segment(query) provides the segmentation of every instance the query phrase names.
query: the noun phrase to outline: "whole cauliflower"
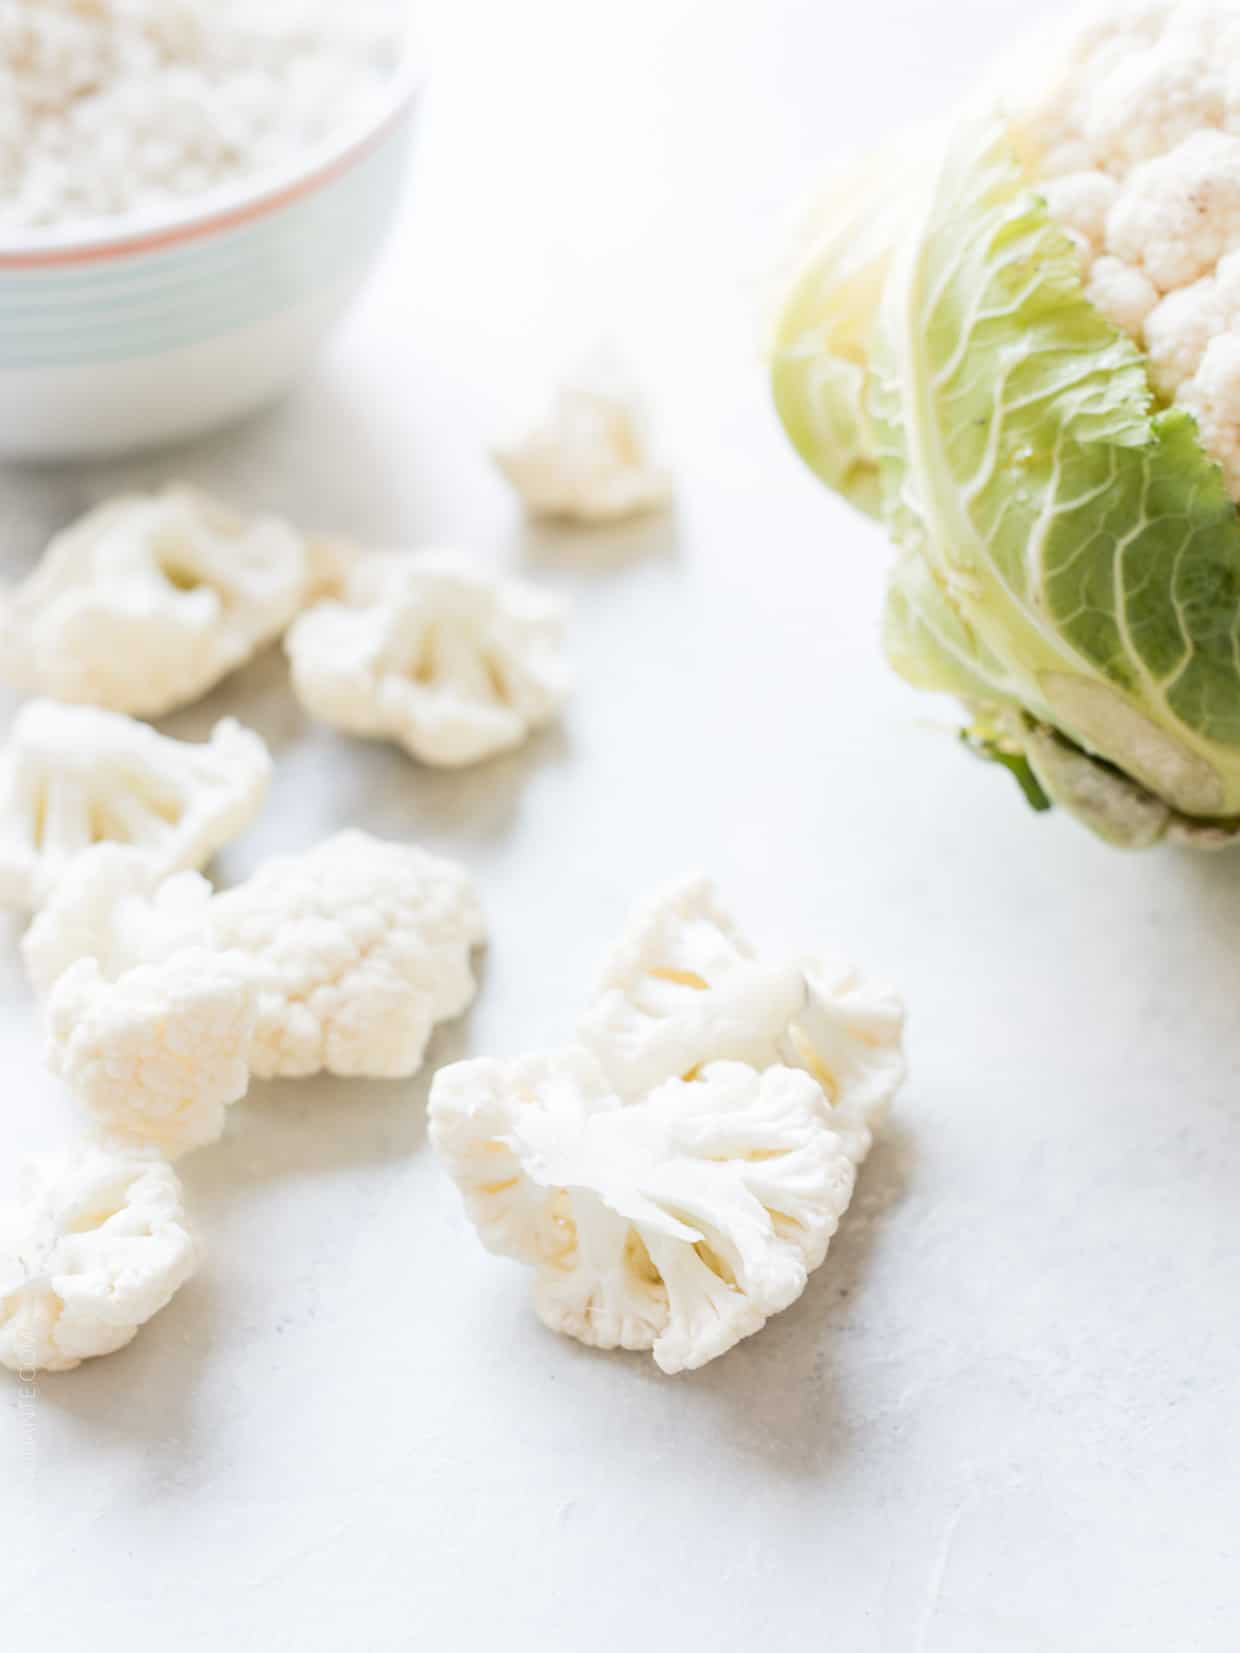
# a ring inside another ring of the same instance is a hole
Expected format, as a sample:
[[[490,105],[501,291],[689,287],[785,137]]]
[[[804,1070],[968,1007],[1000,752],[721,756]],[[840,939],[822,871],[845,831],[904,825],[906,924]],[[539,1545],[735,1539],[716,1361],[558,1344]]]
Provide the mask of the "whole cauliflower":
[[[33,1161],[23,1169],[17,1203],[0,1216],[0,1364],[19,1372],[71,1370],[85,1359],[123,1349],[194,1273],[199,1253],[186,1222],[180,1185],[172,1169],[157,1158],[101,1146],[91,1146]]]
[[[252,1078],[301,1077],[325,1071],[344,1076],[406,1078],[418,1070],[436,1022],[461,1015],[475,996],[470,954],[486,933],[473,886],[464,869],[408,846],[382,843],[360,832],[345,832],[302,855],[274,859],[245,884],[218,896],[192,872],[157,885],[138,853],[105,845],[80,858],[30,930],[23,945],[30,980],[45,998],[51,1063],[112,1133],[178,1154],[219,1138],[228,1106],[244,1095]]]
[[[194,490],[175,486],[158,495],[121,498],[97,508],[52,542],[40,566],[0,605],[0,675],[19,691],[154,718],[197,700],[284,632],[314,591],[315,567],[306,541],[273,517],[248,520]]]
[[[669,474],[655,462],[639,408],[632,397],[616,387],[600,383],[568,386],[559,392],[547,420],[521,439],[497,447],[494,454],[498,466],[534,515],[589,525],[613,523],[665,508],[673,493]]]
[[[155,878],[203,865],[250,824],[265,800],[273,764],[263,740],[231,719],[219,723],[205,746],[165,738],[148,726],[118,714],[42,700],[23,707],[0,754],[0,904],[30,911],[41,905],[76,856],[102,840],[130,845],[144,852]]]
[[[620,1095],[631,1099],[672,1078],[692,1078],[705,1063],[737,1060],[759,1069],[780,1065],[804,1067],[823,1088],[837,1129],[858,1163],[864,1159],[906,1073],[903,1052],[904,1009],[896,995],[868,983],[853,969],[813,959],[773,966],[757,963],[753,950],[721,903],[711,880],[696,876],[666,889],[639,911],[606,964],[596,999],[579,1023],[578,1033]]]
[[[972,748],[1013,771],[1036,808],[1060,804],[1113,844],[1141,848],[1168,837],[1212,848],[1240,838],[1240,214],[1240,7],[1232,0],[1147,0],[1094,7],[1043,54],[1030,54],[957,121],[946,142],[923,140],[919,154],[837,191],[784,312],[775,354],[776,400],[795,443],[822,478],[863,509],[880,515],[903,552],[892,582],[886,643],[894,665],[916,686],[949,693],[967,703]]]
[[[462,767],[515,748],[556,717],[569,692],[570,679],[561,655],[565,615],[563,604],[525,584],[493,578],[455,554],[434,552],[412,557],[378,554],[360,560],[345,581],[345,600],[320,604],[299,619],[286,640],[295,692],[311,716],[354,735],[395,741],[424,763],[446,767]]]
[[[801,1296],[810,1273],[821,1264],[853,1192],[855,1169],[834,1129],[822,1090],[806,1073],[780,1067],[759,1073],[741,1063],[711,1063],[693,1081],[668,1080],[643,1100],[626,1103],[611,1090],[604,1072],[586,1051],[571,1050],[515,1063],[471,1062],[440,1070],[431,1092],[431,1139],[462,1194],[487,1249],[535,1267],[535,1308],[546,1325],[595,1347],[647,1350],[668,1374],[696,1369],[730,1350]]]

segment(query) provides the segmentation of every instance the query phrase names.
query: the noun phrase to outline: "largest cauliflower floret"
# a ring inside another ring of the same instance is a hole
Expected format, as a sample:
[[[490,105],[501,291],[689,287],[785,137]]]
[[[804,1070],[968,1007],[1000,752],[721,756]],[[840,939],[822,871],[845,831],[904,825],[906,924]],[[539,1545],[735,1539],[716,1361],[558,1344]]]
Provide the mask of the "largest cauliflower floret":
[[[145,717],[157,717],[198,699],[282,633],[312,595],[316,570],[303,537],[275,518],[247,519],[190,488],[172,487],[158,495],[121,498],[97,508],[51,543],[41,564],[0,609],[0,675],[22,691]]]
[[[796,1300],[823,1259],[854,1188],[855,1169],[834,1129],[821,1088],[804,1072],[779,1067],[760,1073],[740,1063],[711,1063],[693,1081],[669,1080],[643,1100],[626,1105],[611,1091],[600,1067],[582,1050],[505,1065],[493,1062],[464,1063],[437,1074],[431,1097],[431,1138],[460,1188],[487,1247],[536,1267],[534,1304],[545,1324],[595,1347],[649,1350],[666,1373],[696,1369],[726,1352]]]
[[[168,1165],[152,1157],[94,1146],[33,1161],[24,1168],[16,1204],[0,1217],[0,1363],[18,1372],[70,1370],[86,1358],[109,1354],[126,1346],[194,1273],[199,1251],[188,1229],[178,1180]]]
[[[904,552],[892,584],[887,644],[896,667],[918,686],[953,693],[971,708],[973,746],[1015,770],[1038,807],[1060,802],[1110,841],[1135,848],[1170,835],[1212,846],[1240,834],[1240,274],[1240,5],[1172,2],[1095,8],[1069,34],[971,106],[946,143],[926,143],[922,159],[876,189],[869,175],[838,193],[835,210],[797,281],[776,345],[776,397],[797,445],[827,482],[882,516]],[[861,266],[844,256],[849,221],[872,254]]]

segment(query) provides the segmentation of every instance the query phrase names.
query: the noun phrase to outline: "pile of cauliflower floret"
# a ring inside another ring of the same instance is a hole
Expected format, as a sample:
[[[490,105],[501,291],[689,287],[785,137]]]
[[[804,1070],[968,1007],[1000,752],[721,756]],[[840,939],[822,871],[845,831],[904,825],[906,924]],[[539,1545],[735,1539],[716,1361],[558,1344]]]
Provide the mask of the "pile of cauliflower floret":
[[[351,734],[396,742],[422,762],[458,767],[510,750],[556,716],[568,692],[561,605],[543,592],[441,552],[407,556],[315,544],[276,519],[247,519],[184,488],[103,506],[60,537],[0,615],[0,675],[30,694],[0,755],[0,903],[31,917],[21,952],[42,1013],[50,1067],[70,1088],[91,1127],[77,1146],[26,1167],[14,1208],[0,1220],[0,1362],[21,1371],[62,1370],[123,1347],[193,1274],[199,1257],[173,1161],[216,1142],[254,1079],[335,1075],[403,1080],[421,1070],[436,1024],[463,1015],[477,992],[471,955],[486,939],[480,900],[464,866],[354,830],[265,864],[245,883],[218,892],[199,870],[249,826],[263,805],[274,764],[261,737],[226,719],[203,745],[176,740],[139,721],[190,703],[285,633],[294,689],[308,714]],[[614,953],[573,1047],[515,1063],[467,1062],[439,1072],[431,1091],[432,1138],[487,1247],[534,1266],[536,1308],[547,1324],[595,1346],[651,1350],[667,1372],[695,1368],[723,1353],[801,1295],[848,1205],[860,1163],[903,1075],[901,1005],[842,967],[761,963],[700,879],[660,896]]]
[[[1079,246],[1089,298],[1145,351],[1156,394],[1195,415],[1204,447],[1222,466],[1231,492],[1240,497],[1240,73],[1240,10],[1232,0],[1158,0],[1095,8],[1048,60],[1024,70],[1005,101],[1018,144],[1053,213]]]

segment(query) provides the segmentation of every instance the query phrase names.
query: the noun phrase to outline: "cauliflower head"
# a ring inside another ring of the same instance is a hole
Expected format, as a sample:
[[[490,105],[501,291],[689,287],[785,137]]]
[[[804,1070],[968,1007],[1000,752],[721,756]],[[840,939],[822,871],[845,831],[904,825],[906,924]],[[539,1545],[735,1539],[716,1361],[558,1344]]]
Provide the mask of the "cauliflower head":
[[[204,865],[252,822],[264,803],[273,765],[263,740],[231,719],[218,724],[206,745],[174,741],[123,715],[41,699],[24,706],[0,755],[0,904],[24,910],[38,909],[75,857],[94,844],[108,840],[143,850],[156,877]]]
[[[191,489],[175,486],[158,495],[121,498],[99,507],[53,541],[40,565],[0,608],[0,676],[21,691],[144,717],[157,717],[197,700],[284,632],[313,590],[314,570],[306,541],[275,518],[246,519]]]
[[[498,446],[493,454],[500,469],[533,515],[588,525],[613,523],[663,509],[669,504],[673,490],[668,472],[655,462],[641,413],[633,398],[617,388],[600,385],[568,386],[560,391],[546,420],[518,441]]]
[[[904,1008],[897,996],[870,983],[851,967],[806,958],[785,966],[760,964],[708,878],[694,877],[665,889],[640,911],[606,964],[597,998],[579,1022],[578,1033],[620,1095],[629,1099],[673,1078],[691,1079],[705,1063],[737,1060],[758,1069],[781,1065],[804,1068],[822,1086],[835,1124],[856,1162],[861,1163],[905,1076],[903,1048]]]
[[[1063,807],[1109,842],[1136,849],[1170,838],[1210,848],[1240,839],[1240,176],[1240,83],[1230,68],[1240,47],[1240,8],[1231,0],[1096,5],[1039,54],[1027,53],[913,162],[875,183],[872,169],[841,189],[793,286],[775,346],[775,398],[796,445],[826,482],[882,518],[902,552],[892,579],[886,641],[894,666],[917,687],[949,693],[966,703],[972,749],[1013,771],[1036,808]]]
[[[731,1349],[796,1300],[823,1259],[853,1192],[855,1169],[832,1125],[822,1089],[803,1071],[778,1067],[759,1072],[739,1063],[710,1063],[692,1080],[670,1079],[640,1101],[622,1102],[589,1052],[574,1049],[515,1063],[471,1062],[440,1070],[431,1092],[431,1137],[488,1249],[535,1267],[534,1307],[546,1325],[594,1347],[650,1350],[668,1374],[697,1369]]]
[[[0,1363],[17,1372],[70,1370],[88,1358],[112,1353],[126,1346],[144,1324],[165,1307],[195,1271],[200,1253],[187,1225],[180,1185],[170,1166],[153,1157],[95,1145],[30,1162],[23,1170],[17,1202],[0,1217]]]
[[[346,582],[346,601],[321,603],[302,617],[286,638],[295,692],[311,716],[354,735],[397,742],[421,762],[444,767],[466,766],[520,746],[536,730],[553,721],[567,697],[571,681],[561,653],[566,611],[560,601],[522,583],[494,578],[452,553],[426,553],[413,559],[379,554],[360,563]]]

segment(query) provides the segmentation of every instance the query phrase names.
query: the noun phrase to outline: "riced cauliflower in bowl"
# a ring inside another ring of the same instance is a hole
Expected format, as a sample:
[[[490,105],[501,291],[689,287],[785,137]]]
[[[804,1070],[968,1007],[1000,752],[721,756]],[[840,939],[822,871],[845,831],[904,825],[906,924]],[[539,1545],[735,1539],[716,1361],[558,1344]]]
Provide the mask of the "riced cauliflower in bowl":
[[[347,308],[375,262],[402,195],[421,77],[406,0],[143,0],[0,0],[0,458],[62,459],[134,450],[190,437],[244,415],[282,394]]]

